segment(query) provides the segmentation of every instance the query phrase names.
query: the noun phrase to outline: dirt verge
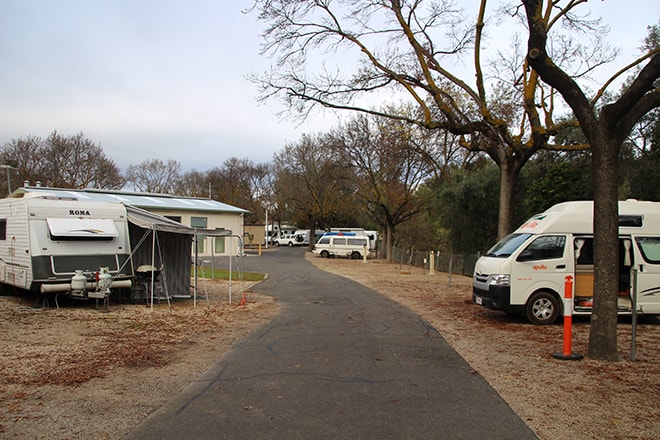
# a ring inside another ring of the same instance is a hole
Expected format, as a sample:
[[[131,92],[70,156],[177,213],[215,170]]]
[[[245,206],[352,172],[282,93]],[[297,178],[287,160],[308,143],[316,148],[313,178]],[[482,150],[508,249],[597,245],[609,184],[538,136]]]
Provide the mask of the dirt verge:
[[[278,307],[273,299],[241,286],[248,293],[245,305],[238,305],[242,295],[235,295],[234,304],[229,306],[227,282],[207,282],[209,302],[201,298],[195,309],[191,301],[156,304],[153,310],[147,305],[112,305],[107,311],[94,309],[93,305],[74,304],[60,309],[34,309],[31,302],[10,296],[0,297],[0,437],[16,439],[118,439],[215,363],[237,341],[272,318]],[[371,260],[321,259],[307,253],[306,258],[321,269],[349,277],[409,307],[438,329],[443,336],[500,394],[541,439],[656,439],[660,430],[660,346],[660,326],[641,323],[637,337],[637,361],[630,361],[630,320],[622,319],[619,326],[620,363],[554,360],[551,354],[562,350],[562,325],[536,327],[520,319],[471,305],[470,278],[443,274],[427,275],[424,270]],[[577,318],[573,334],[573,352],[586,353],[589,321]]]

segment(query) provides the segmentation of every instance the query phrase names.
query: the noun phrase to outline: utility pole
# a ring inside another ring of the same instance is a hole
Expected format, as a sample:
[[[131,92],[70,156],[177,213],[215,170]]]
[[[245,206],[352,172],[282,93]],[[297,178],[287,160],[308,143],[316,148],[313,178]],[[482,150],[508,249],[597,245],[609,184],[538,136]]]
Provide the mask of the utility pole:
[[[17,168],[11,166],[6,164],[2,164],[0,167],[6,169],[7,189],[7,196],[9,197],[11,194],[11,188],[10,173],[10,169],[17,170]]]

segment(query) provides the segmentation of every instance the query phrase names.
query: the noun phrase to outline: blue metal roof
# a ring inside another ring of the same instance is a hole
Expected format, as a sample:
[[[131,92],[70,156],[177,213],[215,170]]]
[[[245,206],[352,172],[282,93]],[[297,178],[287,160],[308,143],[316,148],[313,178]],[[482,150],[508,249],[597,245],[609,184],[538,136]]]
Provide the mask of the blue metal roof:
[[[14,191],[11,197],[19,197],[26,193],[47,193],[55,197],[69,198],[74,197],[80,200],[111,202],[119,202],[147,210],[172,210],[225,213],[232,213],[236,214],[247,213],[250,211],[207,198],[198,198],[149,193],[92,189],[73,189],[53,188],[37,186],[25,186]]]

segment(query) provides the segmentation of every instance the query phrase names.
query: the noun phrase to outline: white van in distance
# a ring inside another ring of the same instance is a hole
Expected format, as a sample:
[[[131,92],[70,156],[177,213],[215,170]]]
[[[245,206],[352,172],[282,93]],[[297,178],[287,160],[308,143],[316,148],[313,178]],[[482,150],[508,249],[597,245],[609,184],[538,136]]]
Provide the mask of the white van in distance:
[[[322,236],[314,246],[312,252],[326,258],[333,256],[344,256],[353,259],[358,259],[362,258],[369,253],[369,241],[368,237],[351,233],[329,232]]]
[[[562,314],[565,276],[573,276],[573,315],[591,314],[593,294],[593,201],[577,201],[557,204],[541,214],[535,215],[515,231],[496,244],[476,262],[473,279],[473,302],[479,305],[512,314],[522,312],[533,324],[551,324]],[[622,201],[619,205],[619,248],[618,267],[619,285],[618,310],[620,314],[632,314],[632,296],[636,288],[636,301],[638,313],[651,316],[657,320],[660,315],[660,202]],[[637,286],[631,286],[633,269],[637,269]]]

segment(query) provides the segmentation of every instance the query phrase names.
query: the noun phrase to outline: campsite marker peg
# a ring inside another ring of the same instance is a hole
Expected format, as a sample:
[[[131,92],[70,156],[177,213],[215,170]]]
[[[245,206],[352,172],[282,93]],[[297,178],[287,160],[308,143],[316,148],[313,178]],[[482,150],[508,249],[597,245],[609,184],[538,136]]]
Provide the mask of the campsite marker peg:
[[[573,277],[569,275],[565,277],[564,294],[564,303],[563,312],[564,318],[563,341],[563,349],[562,353],[553,353],[552,356],[557,359],[564,360],[582,360],[584,355],[572,353],[572,303]]]

